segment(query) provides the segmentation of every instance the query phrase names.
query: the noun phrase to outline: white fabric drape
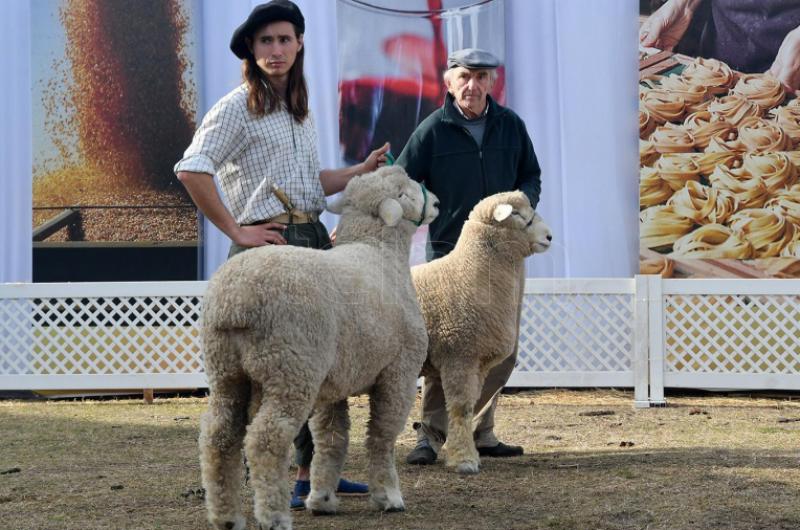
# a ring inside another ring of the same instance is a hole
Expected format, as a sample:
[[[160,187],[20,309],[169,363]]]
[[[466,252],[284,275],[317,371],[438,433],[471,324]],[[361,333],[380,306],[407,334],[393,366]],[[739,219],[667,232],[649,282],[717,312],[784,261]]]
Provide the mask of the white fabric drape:
[[[637,46],[637,3],[631,0],[507,0],[506,24],[509,86],[508,103],[526,122],[542,168],[542,194],[538,210],[554,231],[554,245],[547,253],[528,259],[528,277],[631,277],[638,269],[638,135],[636,129],[638,65]]]
[[[0,282],[29,282],[32,277],[32,252],[31,235],[32,218],[31,175],[32,171],[30,33],[30,5],[28,0],[5,0],[0,8],[0,58],[0,70],[3,74],[0,84],[0,185],[2,189],[0,196]]]
[[[637,106],[636,2],[632,0],[506,0],[506,56],[509,105],[525,120],[542,167],[543,190],[539,211],[552,227],[556,244],[548,253],[530,259],[527,275],[541,277],[630,277],[637,270],[638,252]],[[1,85],[0,156],[4,193],[0,195],[0,247],[4,258],[0,262],[0,281],[25,281],[31,277],[30,114],[30,10],[27,0],[5,0],[0,7],[0,40],[10,52],[0,55],[4,81]],[[306,69],[312,108],[319,132],[322,167],[339,167],[337,74],[335,0],[296,0],[306,18]],[[202,68],[201,115],[216,101],[240,82],[239,62],[228,50],[230,35],[259,1],[245,0],[202,0]],[[206,223],[205,238],[205,269],[207,278],[227,256],[228,239]]]

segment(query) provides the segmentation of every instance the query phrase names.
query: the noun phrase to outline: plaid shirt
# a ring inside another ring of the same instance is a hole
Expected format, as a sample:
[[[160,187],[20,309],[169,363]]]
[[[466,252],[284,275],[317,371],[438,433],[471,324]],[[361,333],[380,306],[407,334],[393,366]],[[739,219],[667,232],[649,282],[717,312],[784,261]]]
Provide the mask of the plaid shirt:
[[[297,209],[304,212],[321,212],[326,206],[324,194],[319,178],[320,166],[317,148],[317,135],[311,115],[299,125],[284,107],[262,117],[253,116],[247,109],[247,87],[242,85],[221,99],[205,116],[183,158],[174,167],[175,172],[189,171],[216,175],[227,207],[237,222],[242,225],[271,218],[285,212],[284,206],[270,190],[273,183],[284,191]]]

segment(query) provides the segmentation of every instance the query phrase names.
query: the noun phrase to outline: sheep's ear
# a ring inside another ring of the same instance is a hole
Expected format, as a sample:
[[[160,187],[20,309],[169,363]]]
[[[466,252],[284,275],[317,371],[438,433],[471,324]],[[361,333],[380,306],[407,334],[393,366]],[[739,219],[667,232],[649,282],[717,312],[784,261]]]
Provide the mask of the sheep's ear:
[[[504,203],[495,207],[493,214],[493,218],[498,222],[502,222],[510,216],[513,210],[513,208],[510,204]]]
[[[382,201],[379,206],[378,213],[379,216],[387,226],[393,227],[397,225],[403,216],[403,208],[399,202],[391,198],[387,198]]]
[[[330,212],[334,214],[341,215],[343,211],[345,201],[344,200],[344,194],[340,194],[333,200],[328,202],[326,209]]]

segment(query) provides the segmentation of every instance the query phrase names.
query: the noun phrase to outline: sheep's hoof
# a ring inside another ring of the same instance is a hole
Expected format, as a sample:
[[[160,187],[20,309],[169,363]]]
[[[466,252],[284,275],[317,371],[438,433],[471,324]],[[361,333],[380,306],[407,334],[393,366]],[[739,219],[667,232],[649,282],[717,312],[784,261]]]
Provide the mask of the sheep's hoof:
[[[292,525],[291,518],[288,514],[278,513],[273,513],[269,522],[259,522],[258,525],[259,530],[292,530]]]
[[[372,502],[376,508],[384,512],[400,512],[405,511],[405,506],[399,490],[392,490],[388,489],[381,493],[374,493],[371,497]]]
[[[456,465],[456,470],[459,474],[466,475],[473,475],[479,473],[479,467],[478,463],[474,462],[462,462]]]
[[[338,510],[338,505],[339,501],[337,497],[331,493],[321,493],[312,490],[312,491],[306,500],[306,508],[310,510],[313,515],[334,515]]]
[[[237,515],[232,517],[227,517],[221,518],[211,521],[211,524],[213,528],[221,530],[245,530],[246,526],[246,520],[242,515]]]

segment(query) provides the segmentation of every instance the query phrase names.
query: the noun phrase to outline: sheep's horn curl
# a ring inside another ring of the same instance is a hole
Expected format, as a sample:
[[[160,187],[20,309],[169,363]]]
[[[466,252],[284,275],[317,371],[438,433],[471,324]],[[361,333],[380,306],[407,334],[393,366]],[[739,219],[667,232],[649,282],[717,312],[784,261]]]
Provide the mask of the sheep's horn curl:
[[[387,198],[382,201],[379,206],[378,214],[386,225],[392,227],[396,226],[403,217],[403,208],[399,202],[391,198]]]
[[[501,222],[506,219],[512,214],[513,208],[510,204],[504,203],[496,206],[493,212],[493,217],[497,222]]]

